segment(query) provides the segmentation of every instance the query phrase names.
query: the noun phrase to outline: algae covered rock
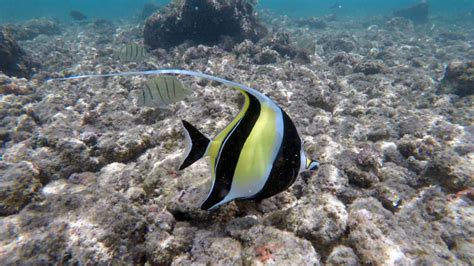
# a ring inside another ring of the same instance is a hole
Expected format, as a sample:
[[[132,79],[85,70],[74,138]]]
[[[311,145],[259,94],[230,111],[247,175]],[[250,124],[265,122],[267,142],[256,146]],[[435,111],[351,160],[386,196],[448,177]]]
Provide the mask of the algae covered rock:
[[[339,239],[344,233],[346,229],[348,213],[343,203],[330,194],[325,194],[318,197],[312,195],[311,199],[305,198],[300,200],[299,204],[294,207],[280,213],[275,212],[269,221],[277,226],[287,230],[293,231],[299,236],[317,243],[316,247],[324,247],[329,245]]]
[[[352,37],[345,34],[341,34],[337,36],[325,36],[319,39],[318,39],[317,43],[321,45],[322,45],[324,51],[327,52],[344,52],[348,53],[356,49],[356,44]]]
[[[268,36],[262,40],[260,44],[263,48],[262,53],[256,55],[259,57],[259,55],[265,52],[265,49],[270,49],[276,51],[279,55],[283,57],[287,57],[291,58],[296,61],[303,64],[310,63],[310,59],[308,53],[305,49],[300,48],[293,44],[289,34],[285,33],[278,32]],[[260,64],[264,64],[265,63],[257,62]],[[273,61],[268,63],[274,63]],[[274,57],[273,55],[269,57]]]
[[[360,72],[364,73],[365,75],[369,75],[387,72],[387,68],[383,62],[384,61],[378,60],[368,60],[359,63],[355,65],[354,70],[355,73]]]
[[[362,264],[404,264],[409,263],[424,264],[451,264],[458,260],[443,240],[439,225],[436,221],[445,215],[442,211],[434,217],[430,215],[436,207],[436,202],[443,201],[443,196],[434,188],[429,188],[424,190],[416,197],[409,202],[405,203],[404,208],[393,214],[387,210],[374,198],[360,198],[353,202],[350,207],[348,223],[349,229],[348,241],[359,257]],[[469,235],[465,232],[464,236]]]
[[[307,26],[313,29],[324,29],[327,27],[327,23],[322,19],[315,17],[309,17],[305,18],[300,18],[295,20],[295,23],[299,26]]]
[[[148,18],[145,23],[144,32],[144,36],[145,44],[149,45],[152,49],[159,48],[170,48],[189,41],[199,44],[213,45],[219,43],[224,36],[228,36],[238,42],[247,39],[256,41],[265,35],[267,31],[265,27],[260,24],[254,12],[254,6],[248,1],[241,0],[235,1],[226,1],[220,0],[216,1],[206,0],[182,0],[171,4],[163,11],[157,12]]]
[[[38,192],[42,185],[40,181],[40,171],[32,164],[30,162],[22,161],[18,163],[11,163],[0,161],[0,216],[12,214],[19,211],[35,197],[38,195]]]
[[[326,262],[327,265],[359,265],[360,263],[359,259],[353,250],[349,247],[341,245],[334,247],[327,259]]]
[[[63,180],[59,180],[50,183],[41,189],[43,201],[27,205],[19,214],[6,217],[1,223],[2,227],[8,229],[6,234],[0,234],[0,246],[5,247],[0,254],[0,262],[5,265],[26,264],[30,265],[63,263],[64,264],[104,264],[111,263],[138,264],[144,256],[143,244],[145,240],[145,221],[141,211],[123,196],[110,190],[94,185],[86,186],[78,184],[71,184]]]
[[[192,247],[190,251],[190,255],[185,259],[179,257],[173,261],[173,265],[189,265],[194,264],[207,265],[211,264],[232,265],[243,265],[243,259],[241,254],[242,248],[240,242],[229,237],[221,236],[206,230],[201,230],[196,232]]]
[[[272,227],[267,227],[260,225],[256,225],[245,232],[241,237],[246,247],[243,251],[243,256],[249,265],[257,265],[261,263],[275,263],[283,265],[320,265],[320,259],[318,254],[314,248],[308,240],[302,239],[297,237],[293,234],[288,232],[282,231]]]
[[[424,174],[425,177],[432,182],[440,184],[449,190],[453,191],[457,191],[465,189],[474,185],[474,167],[472,163],[473,160],[472,155],[470,156],[463,157],[450,150],[442,151],[436,154],[433,159],[428,164]]]
[[[474,236],[474,207],[472,203],[472,195],[471,198],[465,197],[454,198],[446,203],[446,207],[442,210],[446,212],[446,216],[442,220],[438,221],[443,225],[443,229],[442,237],[445,242],[452,250],[452,251],[459,259],[468,264],[474,262],[474,255],[472,251],[474,248],[474,244],[472,240]]]
[[[441,93],[452,93],[461,96],[466,96],[474,94],[474,61],[453,61],[448,64],[445,70],[445,74],[439,91]]]
[[[18,44],[16,41],[8,31],[4,29],[0,29],[0,70],[6,74],[11,76],[24,77],[28,78],[34,73],[34,69],[37,65],[26,53]]]
[[[20,23],[13,25],[6,25],[11,30],[14,37],[18,40],[30,40],[36,37],[41,34],[49,36],[62,34],[62,31],[59,25],[56,21],[47,19],[34,19],[28,21],[24,23]]]
[[[148,255],[149,261],[153,264],[164,265],[168,265],[172,262],[175,263],[180,260],[180,255],[185,253],[193,246],[193,239],[198,229],[185,222],[181,222],[176,224],[171,233],[163,230],[154,230],[146,234],[145,249]]]
[[[414,30],[414,22],[409,19],[402,17],[395,17],[388,20],[385,24],[386,28],[390,29],[388,30],[393,30],[406,33],[415,31]]]

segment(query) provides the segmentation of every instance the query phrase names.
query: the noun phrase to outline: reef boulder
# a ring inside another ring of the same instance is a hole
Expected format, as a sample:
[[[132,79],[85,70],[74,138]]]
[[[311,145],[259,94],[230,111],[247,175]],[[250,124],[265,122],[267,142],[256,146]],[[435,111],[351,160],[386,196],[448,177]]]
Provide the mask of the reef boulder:
[[[429,22],[428,21],[429,9],[429,5],[426,3],[419,3],[419,4],[403,9],[398,10],[394,12],[394,16],[401,17],[403,17],[411,20],[415,23],[421,24]]]
[[[9,215],[19,211],[34,198],[37,196],[37,192],[41,187],[40,176],[40,172],[31,162],[24,161],[17,163],[9,163],[0,161],[0,216]]]
[[[52,20],[46,19],[34,19],[23,23],[13,24],[6,25],[7,26],[16,40],[29,40],[33,39],[39,35],[42,34],[49,36],[61,34],[62,31],[58,23]]]
[[[474,94],[474,61],[451,61],[446,68],[444,77],[442,81],[440,89],[438,91],[441,93],[452,93],[461,96],[465,96]]]
[[[152,15],[155,12],[160,8],[160,6],[154,3],[145,3],[141,12],[139,16],[141,20],[142,19],[145,19]]]
[[[4,29],[0,31],[0,71],[1,71],[10,76],[25,77],[27,78],[30,77],[34,70],[36,64],[26,53],[18,44],[13,37],[7,30]]]
[[[255,42],[261,38],[267,33],[267,29],[259,23],[254,11],[254,6],[247,1],[241,0],[233,1],[215,0],[217,1],[203,0],[185,0],[176,2],[171,4],[163,11],[156,12],[146,20],[144,30],[144,38],[145,44],[149,45],[152,49],[159,48],[170,48],[188,41],[198,44],[213,45],[218,43],[227,37],[231,37],[235,41],[239,42],[245,39],[249,39]]]
[[[296,25],[301,27],[302,26],[306,26],[313,29],[324,29],[327,27],[327,23],[323,20],[319,18],[315,17],[310,17],[306,18],[300,18],[295,20]]]

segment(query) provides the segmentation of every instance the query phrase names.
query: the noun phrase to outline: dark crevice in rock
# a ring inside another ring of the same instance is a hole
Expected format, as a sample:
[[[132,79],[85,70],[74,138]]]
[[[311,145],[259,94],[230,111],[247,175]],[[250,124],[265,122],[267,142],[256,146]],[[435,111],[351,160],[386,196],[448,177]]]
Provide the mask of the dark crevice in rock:
[[[177,210],[172,210],[171,212],[173,216],[176,220],[176,221],[181,222],[191,222],[193,221],[193,217],[192,217],[188,214],[184,212]]]

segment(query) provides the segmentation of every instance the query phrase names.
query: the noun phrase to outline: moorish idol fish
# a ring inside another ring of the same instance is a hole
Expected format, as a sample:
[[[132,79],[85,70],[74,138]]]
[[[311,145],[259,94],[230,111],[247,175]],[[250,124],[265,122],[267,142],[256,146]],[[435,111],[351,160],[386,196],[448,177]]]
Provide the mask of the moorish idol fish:
[[[295,181],[300,172],[318,170],[319,162],[306,157],[303,147],[303,143],[294,124],[288,115],[267,96],[254,89],[238,83],[202,73],[192,71],[171,69],[134,72],[126,72],[106,74],[97,74],[67,77],[60,80],[94,77],[102,77],[136,75],[184,75],[208,79],[222,83],[241,93],[245,99],[242,109],[232,121],[218,134],[212,140],[207,137],[187,121],[182,120],[187,144],[184,159],[179,169],[184,169],[203,157],[210,156],[212,186],[207,197],[200,207],[204,210],[209,210],[236,199],[262,200],[277,194],[289,188]],[[150,101],[151,92],[148,96],[142,92],[145,101]]]
[[[69,14],[74,20],[81,21],[87,19],[87,16],[86,16],[82,13],[81,12],[76,10],[72,10],[72,12],[71,10]]]

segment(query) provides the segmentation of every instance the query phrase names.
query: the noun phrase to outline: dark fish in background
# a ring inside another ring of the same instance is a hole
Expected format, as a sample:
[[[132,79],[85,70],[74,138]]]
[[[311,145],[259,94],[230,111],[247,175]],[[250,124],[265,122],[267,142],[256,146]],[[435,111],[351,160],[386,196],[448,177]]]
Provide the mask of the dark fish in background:
[[[406,18],[412,20],[414,23],[423,24],[428,22],[429,9],[429,5],[425,2],[422,2],[418,4],[407,8],[398,10],[394,12],[394,16]]]
[[[339,3],[337,2],[331,6],[330,9],[341,9],[343,6]]]
[[[87,16],[86,16],[82,13],[76,10],[74,10],[69,13],[69,14],[74,20],[81,21],[87,19]]]
[[[130,43],[132,44],[128,44],[117,51],[116,54],[119,58],[120,60],[128,62],[135,62],[140,61],[146,58],[148,55],[145,49],[142,45],[134,44],[136,43]]]

